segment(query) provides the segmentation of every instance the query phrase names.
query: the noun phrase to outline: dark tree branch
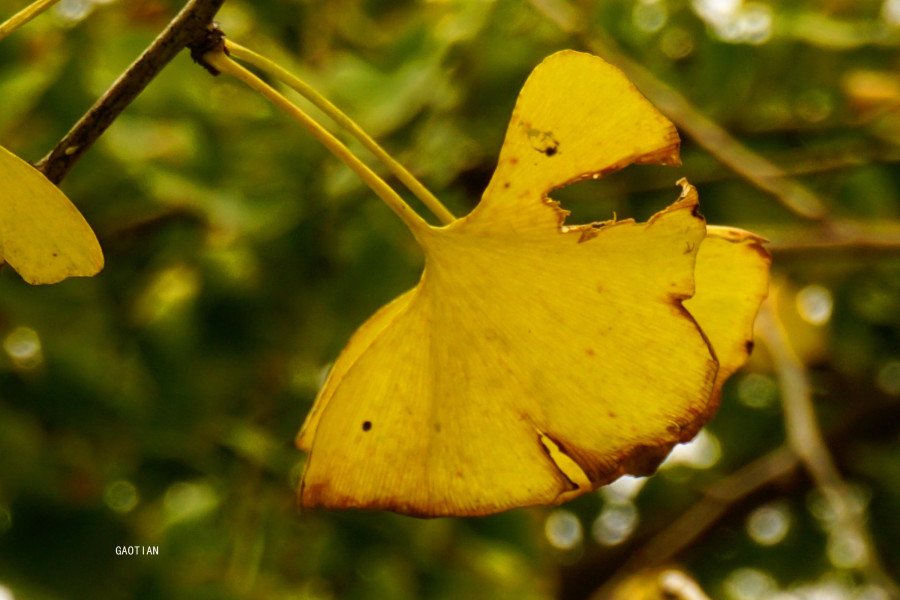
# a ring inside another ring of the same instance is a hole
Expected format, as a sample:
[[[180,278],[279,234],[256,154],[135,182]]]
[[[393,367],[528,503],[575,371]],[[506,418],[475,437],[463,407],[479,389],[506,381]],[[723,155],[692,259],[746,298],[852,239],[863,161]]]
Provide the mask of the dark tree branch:
[[[214,17],[225,0],[190,0],[166,28],[129,68],[125,71],[76,124],[71,130],[36,167],[52,182],[58,185],[76,163],[100,136],[177,54],[187,47],[202,44],[206,38]]]

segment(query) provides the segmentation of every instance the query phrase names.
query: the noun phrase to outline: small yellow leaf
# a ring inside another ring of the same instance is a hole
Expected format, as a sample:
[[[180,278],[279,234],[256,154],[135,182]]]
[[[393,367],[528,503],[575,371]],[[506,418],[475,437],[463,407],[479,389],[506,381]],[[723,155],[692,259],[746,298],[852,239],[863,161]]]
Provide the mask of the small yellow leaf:
[[[103,268],[104,260],[99,244],[91,228],[77,209],[65,195],[32,166],[0,146],[0,261],[5,261],[32,285],[55,283],[72,276],[93,276]]]
[[[302,504],[389,510],[417,516],[482,515],[522,506],[563,502],[627,474],[650,475],[675,444],[691,439],[714,412],[721,383],[746,358],[746,339],[768,283],[768,258],[755,235],[728,229],[707,230],[694,189],[685,182],[680,200],[642,225],[629,220],[570,227],[563,226],[566,213],[546,195],[555,187],[637,163],[678,164],[678,137],[673,127],[633,87],[620,72],[597,57],[565,50],[548,58],[534,71],[521,92],[495,173],[477,209],[449,226],[414,231],[426,255],[426,268],[419,285],[384,308],[362,326],[339,357],[297,441],[309,454],[301,486]],[[697,320],[682,303],[694,296],[698,307]],[[723,368],[717,363],[715,344],[722,344]],[[747,268],[744,275],[721,271]]]
[[[696,319],[715,350],[719,365],[713,397],[713,411],[717,407],[722,386],[729,377],[744,364],[753,348],[753,322],[761,304],[768,294],[770,255],[763,247],[764,240],[754,234],[735,228],[708,226],[706,236],[698,254],[695,274],[697,293],[683,304]]]

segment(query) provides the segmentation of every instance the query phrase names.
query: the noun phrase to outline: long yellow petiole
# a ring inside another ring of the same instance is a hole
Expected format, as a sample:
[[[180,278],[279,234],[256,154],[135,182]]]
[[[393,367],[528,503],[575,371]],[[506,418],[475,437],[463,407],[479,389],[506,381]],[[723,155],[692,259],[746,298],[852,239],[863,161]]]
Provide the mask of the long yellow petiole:
[[[0,25],[0,40],[27,23],[60,1],[58,0],[37,0]]]
[[[293,89],[325,113],[339,125],[350,133],[369,150],[418,198],[446,225],[456,221],[455,216],[417,179],[409,171],[393,158],[373,139],[350,118],[310,86],[272,61],[257,53],[226,39],[224,44],[231,56],[248,63],[276,78]]]
[[[414,212],[392,188],[365,165],[344,145],[314,120],[283,96],[260,79],[230,59],[221,51],[207,53],[203,59],[218,71],[235,77],[266,97],[310,132],[314,137],[358,175],[410,228],[414,233],[426,231],[429,226],[419,215]]]

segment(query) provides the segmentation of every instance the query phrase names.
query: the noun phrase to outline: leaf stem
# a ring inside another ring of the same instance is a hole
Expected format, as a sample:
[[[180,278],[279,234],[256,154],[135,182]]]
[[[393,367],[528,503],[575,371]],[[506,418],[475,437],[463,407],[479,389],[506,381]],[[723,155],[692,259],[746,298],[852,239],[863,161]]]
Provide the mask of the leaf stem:
[[[264,96],[304,127],[321,143],[360,177],[410,228],[414,234],[423,232],[430,227],[418,214],[414,212],[390,186],[370,169],[342,143],[313,119],[278,92],[259,78],[226,56],[222,50],[205,54],[203,60],[220,72],[233,76]]]
[[[392,157],[354,121],[313,88],[271,60],[238,44],[226,39],[225,46],[230,55],[255,67],[278,79],[315,105],[339,125],[351,134],[380,160],[390,171],[446,225],[454,222],[456,218],[414,175]]]
[[[44,12],[60,1],[58,0],[37,0],[16,14],[0,25],[0,40],[16,30]]]

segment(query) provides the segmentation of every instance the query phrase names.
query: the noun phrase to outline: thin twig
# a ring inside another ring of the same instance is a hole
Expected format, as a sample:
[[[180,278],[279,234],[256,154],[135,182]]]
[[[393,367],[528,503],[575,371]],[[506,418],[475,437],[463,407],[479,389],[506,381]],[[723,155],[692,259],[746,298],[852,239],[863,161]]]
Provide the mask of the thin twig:
[[[719,160],[758,187],[776,196],[788,208],[801,217],[818,220],[825,218],[827,211],[822,202],[808,189],[796,181],[787,177],[785,171],[749,149],[695,107],[680,93],[657,78],[653,73],[614,48],[612,41],[602,39],[599,34],[590,34],[580,27],[586,20],[576,7],[564,0],[530,0],[532,6],[546,18],[578,40],[585,47],[619,68],[652,103],[681,129]]]
[[[213,19],[225,0],[190,0],[166,28],[140,56],[112,85],[97,101],[70,131],[36,167],[54,184],[59,184],[75,164],[100,136],[177,54],[190,45],[202,42]]]
[[[763,487],[791,473],[800,464],[797,455],[785,445],[767,454],[727,477],[716,482],[703,490],[704,497],[643,546],[631,554],[628,559],[598,590],[592,597],[596,600],[605,600],[625,578],[643,569],[657,567],[670,561],[699,538],[729,510],[731,506]]]
[[[892,252],[900,251],[900,222],[892,221],[862,222],[842,220],[835,220],[809,226],[759,227],[761,234],[769,240],[768,249],[779,254],[827,250],[856,251],[862,250]]]
[[[871,583],[879,586],[895,600],[900,599],[900,588],[885,571],[865,523],[865,517],[862,510],[854,500],[853,493],[838,471],[817,422],[808,375],[804,365],[796,354],[777,314],[773,295],[764,304],[757,321],[758,334],[768,348],[778,376],[784,412],[788,442],[831,506],[835,517],[832,536],[843,536],[862,544],[864,551],[857,567]]]

